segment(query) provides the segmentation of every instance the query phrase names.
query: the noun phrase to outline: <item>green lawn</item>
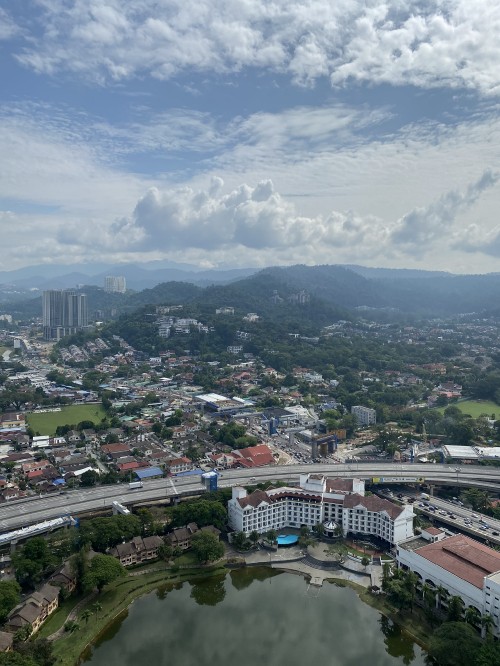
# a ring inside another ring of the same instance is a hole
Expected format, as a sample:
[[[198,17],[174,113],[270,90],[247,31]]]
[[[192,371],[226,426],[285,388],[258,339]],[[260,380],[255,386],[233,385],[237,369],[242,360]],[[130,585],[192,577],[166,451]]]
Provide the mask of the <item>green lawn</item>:
[[[452,406],[456,406],[463,414],[468,414],[474,418],[478,417],[482,414],[486,414],[490,417],[494,414],[496,419],[500,419],[500,405],[497,404],[491,401],[473,400],[467,400],[449,404]],[[446,408],[443,407],[438,409],[442,414]]]
[[[96,423],[100,422],[106,415],[105,411],[100,404],[88,404],[84,405],[73,405],[64,407],[58,412],[36,413],[31,413],[27,415],[27,420],[28,424],[33,430],[41,435],[55,435],[57,426],[66,424],[77,425],[79,422],[87,420]]]
[[[47,619],[36,636],[40,638],[46,638],[63,626],[69,613],[83,597],[79,596],[71,596],[71,597],[60,603],[57,610]]]

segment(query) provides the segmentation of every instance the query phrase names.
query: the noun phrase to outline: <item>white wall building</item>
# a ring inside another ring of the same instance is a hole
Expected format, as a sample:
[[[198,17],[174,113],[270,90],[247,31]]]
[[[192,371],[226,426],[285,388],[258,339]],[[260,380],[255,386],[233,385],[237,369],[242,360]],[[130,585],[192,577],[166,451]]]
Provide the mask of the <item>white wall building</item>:
[[[376,411],[373,409],[361,405],[351,406],[351,413],[356,419],[359,426],[367,426],[371,425],[376,424]]]
[[[462,534],[425,544],[423,539],[412,540],[397,545],[397,558],[398,566],[416,573],[422,584],[426,583],[432,587],[444,587],[450,596],[458,596],[464,601],[464,609],[472,605],[483,615],[489,614],[493,619],[492,631],[494,636],[500,637],[500,553]]]
[[[104,280],[104,288],[105,292],[112,293],[126,293],[126,278],[123,276],[106,276]]]
[[[373,535],[392,544],[413,537],[413,510],[411,505],[398,506],[376,496],[364,497],[364,482],[358,479],[348,479],[328,478],[318,474],[301,475],[299,488],[279,488],[266,491],[257,490],[248,495],[244,488],[233,488],[233,495],[228,504],[229,526],[236,531],[243,531],[247,535],[254,530],[260,533],[273,529],[277,530],[287,527],[299,528],[304,525],[311,528],[320,523],[329,523],[334,522],[342,528],[344,535],[349,532]]]

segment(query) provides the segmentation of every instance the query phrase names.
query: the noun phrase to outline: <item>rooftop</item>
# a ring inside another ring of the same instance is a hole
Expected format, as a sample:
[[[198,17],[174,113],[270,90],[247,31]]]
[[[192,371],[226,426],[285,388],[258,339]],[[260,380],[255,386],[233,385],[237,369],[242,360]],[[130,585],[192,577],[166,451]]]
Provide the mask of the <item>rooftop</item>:
[[[458,577],[481,589],[482,589],[485,576],[500,572],[500,553],[464,535],[460,534],[425,546],[416,550],[417,554],[422,557]]]

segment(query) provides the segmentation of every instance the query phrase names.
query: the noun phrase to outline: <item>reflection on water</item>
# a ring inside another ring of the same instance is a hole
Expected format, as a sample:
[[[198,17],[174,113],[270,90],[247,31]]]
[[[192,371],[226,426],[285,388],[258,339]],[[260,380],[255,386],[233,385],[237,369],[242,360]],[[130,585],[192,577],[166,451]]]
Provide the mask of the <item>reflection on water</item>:
[[[128,614],[118,619],[99,639],[94,649],[83,657],[92,666],[134,666],[138,664],[196,666],[234,666],[250,666],[270,664],[274,666],[301,666],[316,662],[326,666],[358,666],[363,663],[384,666],[408,665],[425,666],[425,653],[391,622],[381,617],[377,611],[360,601],[354,591],[326,583],[322,588],[313,588],[301,577],[264,568],[247,568],[233,571],[226,575],[194,580],[176,588],[164,584],[156,591],[136,601],[130,608]]]
[[[209,578],[196,582],[192,587],[190,596],[199,605],[203,605],[214,606],[223,601],[226,595],[225,584],[225,575]]]
[[[403,664],[407,666],[412,663],[415,658],[415,645],[402,631],[400,627],[395,624],[389,619],[384,616],[380,616],[380,624],[381,630],[384,636],[384,641],[388,654],[401,659]]]

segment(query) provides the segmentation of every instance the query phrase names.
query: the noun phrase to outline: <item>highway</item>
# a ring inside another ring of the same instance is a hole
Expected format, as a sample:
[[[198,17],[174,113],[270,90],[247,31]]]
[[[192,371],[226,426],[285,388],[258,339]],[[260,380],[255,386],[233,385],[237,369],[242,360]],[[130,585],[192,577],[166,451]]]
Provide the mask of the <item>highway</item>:
[[[225,470],[219,476],[219,487],[229,487],[240,484],[248,485],[270,480],[298,483],[300,473],[320,473],[345,478],[355,477],[365,479],[380,477],[380,485],[403,484],[422,477],[428,483],[476,487],[500,493],[500,470],[492,467],[470,465],[459,467],[447,465],[413,464],[371,463],[332,464],[306,464],[266,467],[249,470]],[[164,499],[182,495],[193,495],[202,493],[204,489],[198,476],[164,478],[144,482],[143,488],[129,490],[128,485],[121,484],[74,490],[61,494],[10,501],[0,506],[0,533],[66,514],[75,516],[93,511],[110,510],[114,501],[127,505]]]

